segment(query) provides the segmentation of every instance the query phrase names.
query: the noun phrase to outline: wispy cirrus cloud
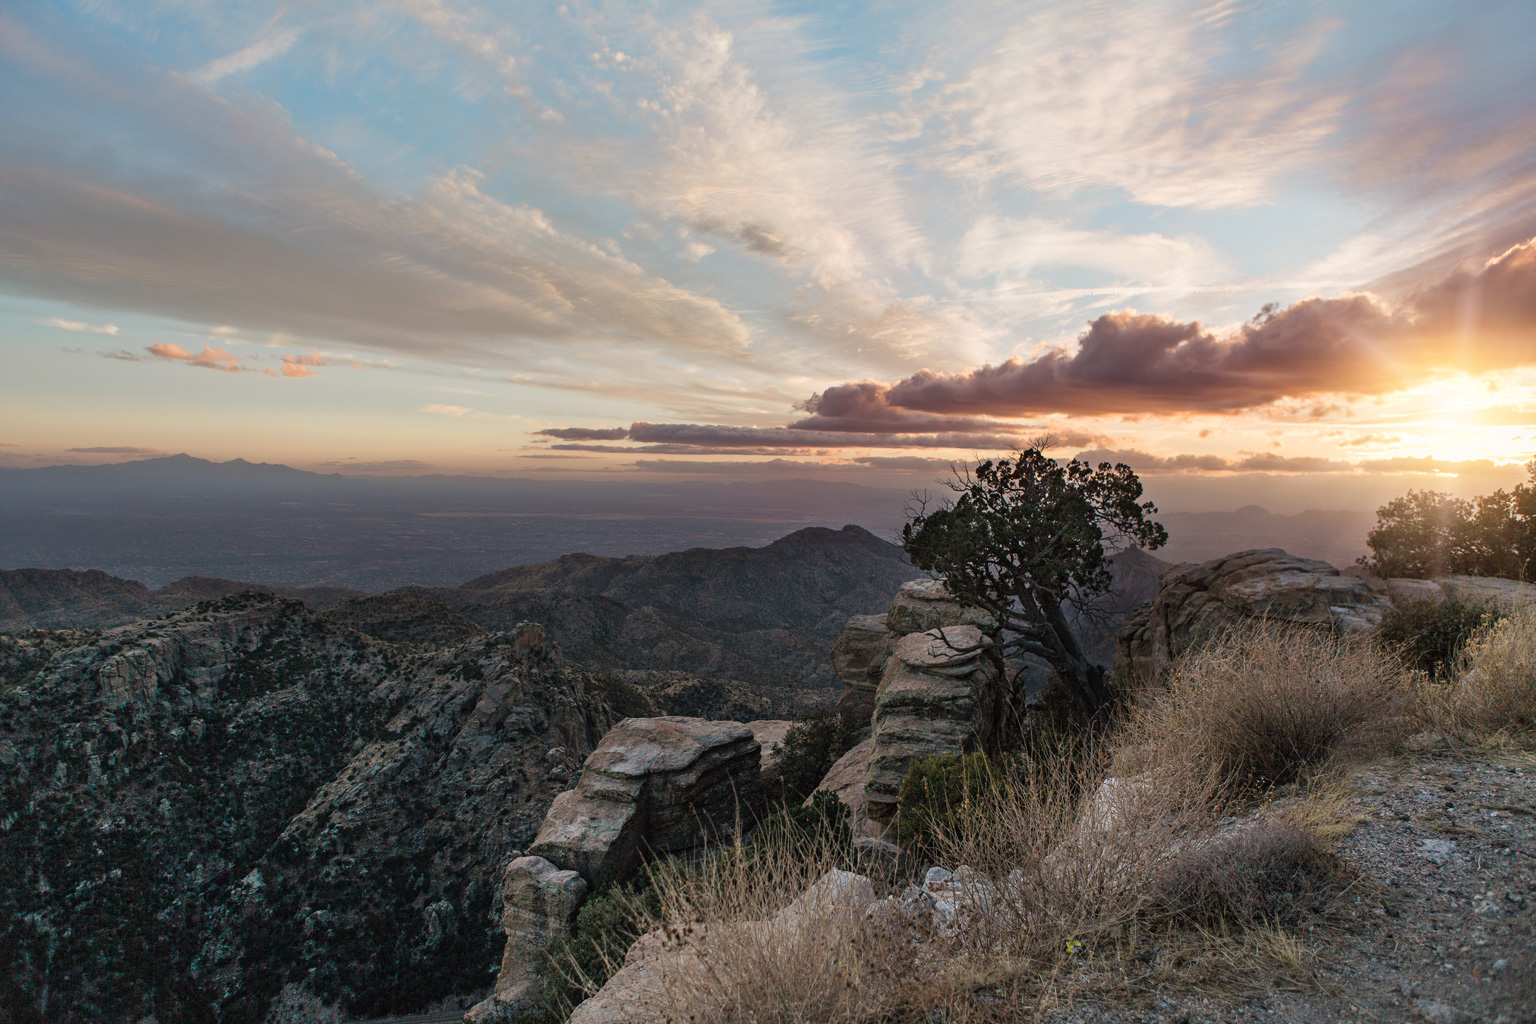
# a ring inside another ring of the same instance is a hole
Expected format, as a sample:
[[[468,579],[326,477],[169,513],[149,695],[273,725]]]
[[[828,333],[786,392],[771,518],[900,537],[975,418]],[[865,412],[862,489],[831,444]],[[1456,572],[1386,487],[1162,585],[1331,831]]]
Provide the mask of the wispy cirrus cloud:
[[[189,75],[191,79],[206,85],[211,85],[228,76],[250,70],[289,51],[301,34],[295,29],[281,29],[233,53],[210,62]]]
[[[41,324],[76,333],[82,333],[114,336],[118,334],[119,328],[114,324],[93,324],[82,321],[66,319],[57,317],[49,317],[38,320]]]

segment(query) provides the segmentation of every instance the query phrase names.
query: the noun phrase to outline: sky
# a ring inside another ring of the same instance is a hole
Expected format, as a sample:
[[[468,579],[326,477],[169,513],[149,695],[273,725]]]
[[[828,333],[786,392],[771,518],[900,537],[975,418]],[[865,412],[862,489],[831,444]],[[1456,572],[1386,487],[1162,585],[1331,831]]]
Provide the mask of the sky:
[[[351,473],[468,473],[531,478],[824,478],[897,485],[1049,434],[1059,454],[1130,463],[1175,504],[1235,507],[1256,493],[1329,508],[1363,504],[1412,485],[1472,493],[1522,480],[1536,445],[1536,6],[1526,2],[809,3],[805,2],[500,4],[429,0],[279,4],[201,0],[17,2],[0,10],[0,466],[113,461],[180,452]]]

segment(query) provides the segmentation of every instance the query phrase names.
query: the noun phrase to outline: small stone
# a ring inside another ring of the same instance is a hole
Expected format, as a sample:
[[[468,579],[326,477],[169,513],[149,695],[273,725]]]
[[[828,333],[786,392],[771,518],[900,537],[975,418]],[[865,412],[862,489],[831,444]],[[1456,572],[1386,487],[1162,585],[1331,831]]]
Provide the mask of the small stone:
[[[1456,856],[1456,843],[1450,840],[1436,839],[1423,839],[1420,844],[1419,856],[1438,864],[1443,865]]]
[[[925,874],[923,888],[930,889],[938,885],[948,883],[953,876],[951,872],[940,866],[932,866]]]
[[[1491,967],[1492,974],[1500,974],[1506,970],[1508,966],[1508,961],[1505,959],[1499,959],[1494,962]]]
[[[1418,1012],[1432,1024],[1464,1024],[1473,1020],[1472,1016],[1457,1008],[1443,1002],[1432,1000],[1419,1000],[1416,1005]]]
[[[1409,737],[1403,742],[1404,749],[1411,751],[1428,751],[1449,749],[1451,745],[1449,740],[1443,733],[1436,731],[1424,731]]]

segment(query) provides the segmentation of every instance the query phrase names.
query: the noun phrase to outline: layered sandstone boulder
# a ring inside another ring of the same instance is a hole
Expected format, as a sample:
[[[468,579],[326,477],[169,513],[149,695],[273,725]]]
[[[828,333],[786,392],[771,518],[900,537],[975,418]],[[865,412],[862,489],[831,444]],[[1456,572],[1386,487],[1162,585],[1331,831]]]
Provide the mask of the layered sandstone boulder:
[[[1195,565],[1176,566],[1161,575],[1159,594],[1126,620],[1116,640],[1115,673],[1117,680],[1158,678],[1187,650],[1205,644],[1244,621],[1259,620],[1332,629],[1341,632],[1367,631],[1378,625],[1392,598],[1369,580],[1341,572],[1326,561],[1296,557],[1278,548],[1243,551]]]
[[[538,970],[541,952],[555,939],[570,937],[575,916],[588,889],[586,881],[573,870],[562,870],[540,856],[524,856],[513,861],[505,872],[503,927],[507,938],[498,979],[492,995],[466,1013],[466,1020],[473,1024],[513,1021],[540,1008],[547,983]]]
[[[838,703],[838,711],[845,728],[855,732],[867,728],[873,713],[875,693],[897,636],[888,629],[888,614],[875,615],[856,615],[850,618],[830,653],[833,669],[843,688]]]
[[[627,718],[609,731],[587,759],[576,787],[556,797],[529,852],[591,880],[628,877],[645,855],[678,852],[702,846],[754,814],[760,802],[760,745],[747,725],[682,717]]]
[[[865,779],[866,835],[882,835],[893,822],[900,786],[912,762],[945,754],[958,755],[986,747],[999,720],[997,705],[1001,697],[1001,675],[993,659],[987,656],[986,638],[975,625],[950,625],[904,636],[896,643],[876,696]]]
[[[942,579],[925,578],[907,582],[900,587],[887,612],[887,629],[898,636],[953,625],[971,625],[985,630],[993,624],[993,617],[983,609],[963,606],[948,592]]]
[[[947,592],[942,579],[918,579],[902,584],[884,615],[856,615],[850,618],[830,654],[833,669],[843,688],[838,703],[839,714],[845,728],[860,734],[870,728],[878,690],[894,646],[902,636],[943,627],[965,625],[987,630],[992,624],[992,617],[982,609],[964,607]]]

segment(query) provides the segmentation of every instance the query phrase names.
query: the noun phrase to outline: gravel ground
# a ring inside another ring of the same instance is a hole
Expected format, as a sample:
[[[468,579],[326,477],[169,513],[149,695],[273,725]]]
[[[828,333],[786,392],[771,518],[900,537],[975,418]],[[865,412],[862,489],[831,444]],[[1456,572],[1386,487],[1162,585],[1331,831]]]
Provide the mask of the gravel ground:
[[[1250,995],[1217,997],[1179,992],[1148,992],[1113,1005],[1086,1003],[1047,1016],[1052,1022],[1168,1022],[1178,1024],[1238,1020],[1312,1022],[1428,1021],[1437,1024],[1536,1022],[1536,758],[1520,754],[1442,751],[1357,769],[1348,780],[1348,812],[1360,821],[1338,847],[1339,856],[1356,877],[1345,892],[1301,926],[1314,951],[1313,984],[1266,984],[1261,977]]]

